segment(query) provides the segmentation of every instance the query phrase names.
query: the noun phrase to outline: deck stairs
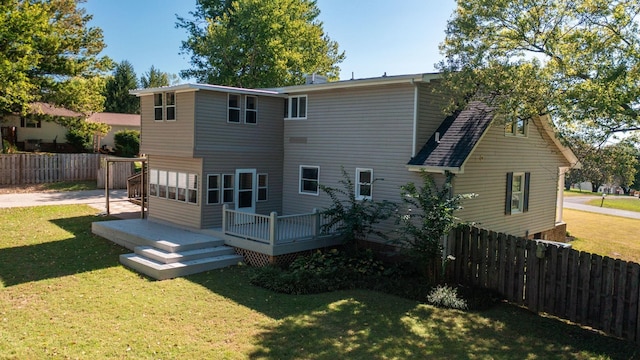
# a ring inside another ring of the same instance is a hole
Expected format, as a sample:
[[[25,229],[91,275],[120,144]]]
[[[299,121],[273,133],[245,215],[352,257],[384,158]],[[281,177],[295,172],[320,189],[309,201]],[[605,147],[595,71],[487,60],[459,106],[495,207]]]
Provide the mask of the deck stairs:
[[[92,226],[92,232],[126,248],[133,250],[133,253],[120,255],[120,261],[123,265],[157,280],[161,280],[184,276],[220,268],[236,265],[243,260],[243,256],[235,254],[234,248],[225,245],[223,240],[209,234],[181,229],[141,219],[94,222]]]

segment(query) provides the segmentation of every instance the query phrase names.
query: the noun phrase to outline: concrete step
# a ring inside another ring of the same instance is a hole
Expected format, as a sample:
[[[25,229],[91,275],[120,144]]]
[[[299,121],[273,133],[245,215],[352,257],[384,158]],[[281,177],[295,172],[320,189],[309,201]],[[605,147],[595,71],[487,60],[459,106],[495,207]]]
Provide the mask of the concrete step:
[[[182,262],[225,255],[233,255],[234,251],[233,248],[225,246],[219,246],[176,252],[169,252],[150,246],[137,246],[134,250],[135,254],[161,263],[167,264],[171,263]]]
[[[184,261],[185,262],[161,263],[134,253],[120,255],[120,261],[123,265],[157,280],[164,280],[179,277],[230,266],[237,264],[243,260],[242,256],[238,255],[223,255]]]

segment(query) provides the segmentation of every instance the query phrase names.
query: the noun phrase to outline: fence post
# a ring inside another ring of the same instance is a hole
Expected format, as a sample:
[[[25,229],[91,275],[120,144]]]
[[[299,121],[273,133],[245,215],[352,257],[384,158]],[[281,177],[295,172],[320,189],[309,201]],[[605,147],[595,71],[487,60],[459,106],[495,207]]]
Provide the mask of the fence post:
[[[222,208],[222,231],[224,235],[226,233],[227,221],[227,214],[228,204],[224,204]]]
[[[277,212],[274,211],[270,213],[269,234],[269,238],[270,244],[272,247],[274,246],[276,241],[277,225]]]

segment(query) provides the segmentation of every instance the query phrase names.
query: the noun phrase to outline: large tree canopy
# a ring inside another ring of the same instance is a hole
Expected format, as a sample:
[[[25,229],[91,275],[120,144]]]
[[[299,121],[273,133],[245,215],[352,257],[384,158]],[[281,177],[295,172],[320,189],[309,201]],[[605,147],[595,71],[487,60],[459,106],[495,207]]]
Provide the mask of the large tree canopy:
[[[105,57],[97,57],[104,46],[102,32],[99,28],[91,28],[86,26],[92,16],[86,14],[84,9],[77,7],[79,0],[8,0],[0,2],[0,114],[26,111],[29,103],[36,101],[44,101],[85,113],[100,110],[103,102],[101,91],[104,82],[96,78],[111,66],[111,61]]]
[[[640,29],[638,23],[640,4],[637,0],[458,0],[457,10],[448,24],[445,40],[440,48],[445,58],[438,66],[445,74],[446,89],[456,95],[457,103],[452,105],[460,105],[471,96],[477,95],[496,106],[505,114],[526,118],[534,114],[549,113],[565,128],[603,137],[619,132],[640,129]]]
[[[174,74],[170,74],[159,70],[152,65],[149,71],[141,76],[140,81],[142,88],[149,88],[167,86],[178,84],[180,80],[178,76]]]
[[[190,13],[193,19],[178,18],[177,26],[186,29],[190,37],[182,43],[182,52],[191,54],[191,69],[183,70],[180,75],[184,78],[192,77],[202,82],[224,85],[247,87],[267,87],[291,85],[304,83],[304,75],[314,73],[334,79],[339,76],[339,68],[337,64],[343,61],[344,53],[339,51],[337,42],[333,41],[324,33],[322,23],[316,19],[320,13],[315,0],[197,0],[196,11]]]
[[[105,88],[105,111],[117,113],[128,113],[132,114],[139,113],[139,99],[135,96],[130,94],[129,91],[138,88],[137,76],[131,63],[125,60],[116,65],[112,75],[107,81]]]

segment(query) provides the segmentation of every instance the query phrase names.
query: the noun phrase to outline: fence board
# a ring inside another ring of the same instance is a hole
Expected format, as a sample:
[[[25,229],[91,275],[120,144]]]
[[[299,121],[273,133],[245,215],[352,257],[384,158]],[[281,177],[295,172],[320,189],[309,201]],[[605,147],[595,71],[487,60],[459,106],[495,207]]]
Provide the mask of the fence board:
[[[97,170],[99,166],[99,154],[0,154],[0,185],[12,185],[35,184],[63,181],[71,181],[96,180]]]
[[[496,234],[480,229],[466,227],[456,230],[451,248],[456,261],[450,269],[449,278],[461,283],[474,284],[497,290],[509,301],[526,307],[532,311],[541,311],[601,330],[606,333],[640,343],[640,264],[633,263],[546,244],[537,245],[536,242],[503,234]]]

